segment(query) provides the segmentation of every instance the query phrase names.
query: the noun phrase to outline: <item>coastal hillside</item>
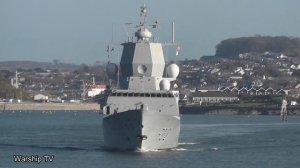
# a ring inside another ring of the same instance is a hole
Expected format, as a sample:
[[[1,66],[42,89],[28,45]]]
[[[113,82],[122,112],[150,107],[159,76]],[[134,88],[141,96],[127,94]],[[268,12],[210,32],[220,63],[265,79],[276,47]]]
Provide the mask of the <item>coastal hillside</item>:
[[[49,62],[45,62],[27,61],[4,61],[0,62],[0,70],[6,70],[13,71],[19,69],[33,69],[37,68],[52,69],[57,69],[63,71],[73,71],[79,68],[81,66],[73,64],[61,63],[58,61],[54,60],[53,63]]]
[[[221,41],[216,47],[216,56],[226,58],[236,58],[240,55],[238,54],[249,53],[263,53],[267,51],[270,52],[279,53],[283,53],[289,56],[298,57],[300,57],[300,38],[281,36],[274,37],[268,36],[256,36],[254,37],[248,37],[232,38]]]

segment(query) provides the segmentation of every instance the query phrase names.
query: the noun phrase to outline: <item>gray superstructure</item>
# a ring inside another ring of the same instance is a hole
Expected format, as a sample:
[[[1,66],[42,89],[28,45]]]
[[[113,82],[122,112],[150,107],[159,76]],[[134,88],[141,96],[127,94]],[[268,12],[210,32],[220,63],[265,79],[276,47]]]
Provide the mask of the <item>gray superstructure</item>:
[[[178,104],[179,95],[178,91],[173,90],[172,83],[178,75],[179,69],[176,64],[171,64],[166,67],[163,51],[163,47],[161,43],[155,43],[150,41],[152,34],[148,29],[156,27],[156,25],[146,25],[145,19],[146,15],[146,6],[144,5],[141,9],[142,22],[138,25],[134,27],[138,29],[135,34],[137,38],[136,42],[129,42],[123,43],[123,51],[120,63],[119,70],[122,74],[121,85],[121,89],[112,89],[107,98],[106,104],[103,109],[103,131],[105,146],[110,148],[136,150],[134,149],[151,150],[173,148],[178,145],[178,141],[180,129],[180,118]],[[115,73],[117,66],[110,64],[107,69],[111,73]]]

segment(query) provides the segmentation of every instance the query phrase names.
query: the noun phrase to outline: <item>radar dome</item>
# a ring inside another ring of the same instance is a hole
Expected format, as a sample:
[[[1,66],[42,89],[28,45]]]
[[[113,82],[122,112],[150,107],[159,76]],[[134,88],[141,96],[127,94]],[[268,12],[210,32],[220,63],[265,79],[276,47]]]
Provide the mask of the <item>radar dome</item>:
[[[167,74],[168,77],[172,78],[176,78],[179,74],[179,68],[177,64],[170,64],[167,68],[166,70]]]
[[[144,29],[139,29],[136,33],[135,31],[135,36],[139,39],[144,39],[142,40],[146,39],[147,40],[152,37],[152,33],[146,28]]]
[[[116,75],[116,74],[118,70],[118,66],[116,64],[112,63],[108,63],[106,67],[106,70],[107,74],[111,76]]]
[[[170,85],[171,85],[169,81],[165,79],[164,79],[162,80],[161,80],[160,84],[159,82],[160,90],[170,90]]]

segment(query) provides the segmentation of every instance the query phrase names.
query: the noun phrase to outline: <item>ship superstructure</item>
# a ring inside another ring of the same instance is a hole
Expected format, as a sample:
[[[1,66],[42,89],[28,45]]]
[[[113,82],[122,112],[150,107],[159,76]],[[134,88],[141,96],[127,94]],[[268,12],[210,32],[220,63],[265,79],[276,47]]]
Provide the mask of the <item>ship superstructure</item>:
[[[107,64],[107,71],[111,74],[115,73],[119,70],[122,74],[122,78],[120,84],[120,89],[112,89],[107,98],[106,104],[103,109],[103,130],[104,140],[106,147],[111,148],[135,150],[135,149],[150,150],[173,148],[177,146],[180,129],[180,118],[178,105],[179,95],[178,91],[172,90],[172,81],[175,81],[179,73],[179,67],[175,64],[171,64],[166,66],[162,43],[151,42],[152,34],[149,29],[157,27],[154,25],[147,25],[146,22],[147,9],[145,5],[141,7],[141,20],[140,24],[135,26],[136,30],[135,35],[137,39],[135,42],[131,41],[123,43],[123,51],[119,66],[111,63]]]

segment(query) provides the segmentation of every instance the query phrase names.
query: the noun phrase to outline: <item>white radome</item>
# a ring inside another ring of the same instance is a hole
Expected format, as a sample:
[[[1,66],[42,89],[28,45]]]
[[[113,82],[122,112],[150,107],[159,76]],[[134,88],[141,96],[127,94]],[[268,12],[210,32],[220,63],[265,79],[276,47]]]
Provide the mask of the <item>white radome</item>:
[[[106,67],[106,71],[108,75],[112,75],[110,76],[116,75],[116,74],[118,71],[118,66],[116,64],[112,63],[108,63]]]
[[[168,79],[165,79],[161,80],[160,84],[159,82],[160,90],[170,90],[170,85],[171,87],[170,81],[166,80]]]
[[[136,37],[140,38],[144,38],[148,39],[152,37],[152,33],[146,28],[145,29],[141,29],[136,32],[135,35]]]
[[[166,70],[167,74],[168,77],[172,78],[176,78],[179,74],[179,68],[177,64],[170,64],[167,68]]]

